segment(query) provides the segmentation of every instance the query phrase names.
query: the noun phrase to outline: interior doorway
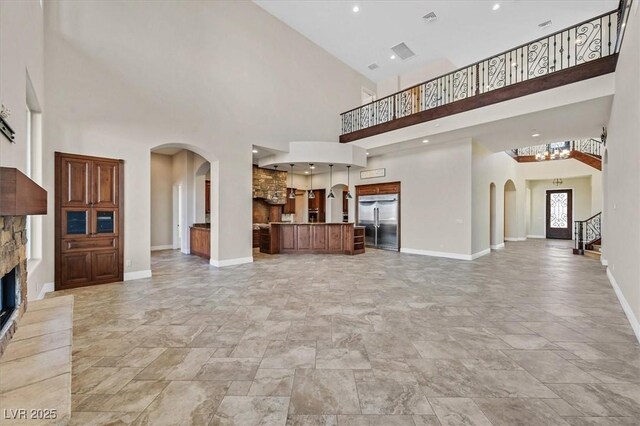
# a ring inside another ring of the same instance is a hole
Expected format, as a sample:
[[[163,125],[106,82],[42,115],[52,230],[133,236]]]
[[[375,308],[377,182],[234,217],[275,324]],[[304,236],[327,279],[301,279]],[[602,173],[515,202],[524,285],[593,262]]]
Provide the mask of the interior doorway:
[[[182,222],[182,213],[183,209],[182,202],[182,185],[173,185],[173,200],[172,204],[173,208],[172,219],[173,227],[172,225],[173,233],[173,249],[178,249],[182,251],[182,241],[180,229],[180,225]]]
[[[504,241],[517,241],[517,204],[516,187],[513,181],[509,179],[505,182],[504,189]]]
[[[546,190],[546,238],[557,239],[572,239],[573,207],[573,195],[571,189],[560,189],[556,190]]]

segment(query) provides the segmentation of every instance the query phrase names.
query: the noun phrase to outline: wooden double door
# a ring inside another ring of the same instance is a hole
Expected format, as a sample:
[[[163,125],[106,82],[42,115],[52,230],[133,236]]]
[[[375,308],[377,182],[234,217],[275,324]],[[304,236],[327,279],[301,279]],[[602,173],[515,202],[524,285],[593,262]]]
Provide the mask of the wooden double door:
[[[124,162],[120,160],[61,153],[55,153],[55,290],[120,281],[123,281],[124,229]]]

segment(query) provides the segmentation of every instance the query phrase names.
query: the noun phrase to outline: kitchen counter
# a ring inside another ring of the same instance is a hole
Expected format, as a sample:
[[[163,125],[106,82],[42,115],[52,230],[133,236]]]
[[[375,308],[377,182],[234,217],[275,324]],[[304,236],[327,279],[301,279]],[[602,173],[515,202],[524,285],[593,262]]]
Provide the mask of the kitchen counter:
[[[364,252],[364,227],[356,226],[352,223],[307,223],[271,222],[269,228],[260,228],[260,252],[269,254],[284,253],[310,253],[359,254]]]
[[[190,227],[190,253],[204,258],[209,259],[210,255],[210,224],[194,224],[194,225]],[[209,226],[203,226],[205,225],[209,225]]]

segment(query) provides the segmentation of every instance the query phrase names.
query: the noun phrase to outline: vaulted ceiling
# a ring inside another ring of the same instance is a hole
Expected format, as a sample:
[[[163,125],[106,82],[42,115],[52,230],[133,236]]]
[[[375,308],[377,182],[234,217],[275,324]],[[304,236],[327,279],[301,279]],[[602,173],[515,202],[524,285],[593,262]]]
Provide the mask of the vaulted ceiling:
[[[448,0],[444,1],[364,0],[338,1],[334,0],[298,1],[282,0],[254,0],[257,4],[344,62],[374,81],[379,81],[391,76],[404,73],[438,60],[448,60],[457,68],[471,63],[609,11],[614,10],[618,4],[618,0],[580,0],[566,1],[544,0]],[[404,61],[397,58],[391,60],[391,47],[403,42],[415,52],[416,56]],[[433,11],[438,19],[429,23],[422,17]],[[374,72],[367,67],[374,62],[380,67]],[[550,20],[552,25],[540,29],[539,24]],[[494,10],[496,3],[501,6]]]

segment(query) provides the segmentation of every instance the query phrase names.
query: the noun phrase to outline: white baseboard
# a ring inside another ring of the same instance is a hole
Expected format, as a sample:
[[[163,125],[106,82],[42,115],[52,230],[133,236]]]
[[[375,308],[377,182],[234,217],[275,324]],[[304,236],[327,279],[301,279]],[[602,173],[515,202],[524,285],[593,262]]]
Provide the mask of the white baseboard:
[[[400,252],[402,253],[420,255],[426,256],[446,258],[460,260],[473,260],[472,255],[444,252],[431,251],[407,248],[401,248]]]
[[[544,235],[527,235],[527,238],[538,239],[546,239],[546,236]]]
[[[637,339],[640,343],[640,323],[634,314],[624,295],[618,285],[614,277],[609,268],[607,268],[606,272],[610,282],[622,307],[633,330]]]
[[[480,257],[487,255],[491,253],[491,249],[489,248],[476,253],[475,253],[471,255],[471,260],[474,260]]]
[[[505,237],[504,240],[509,242],[526,241],[527,238],[525,237]]]
[[[125,272],[124,275],[124,281],[128,281],[146,278],[150,278],[152,275],[152,271],[150,270],[140,270],[142,271]]]
[[[157,246],[151,246],[151,251],[168,250],[173,249],[173,245],[161,245]]]
[[[491,249],[495,250],[502,249],[506,246],[505,245],[504,243],[502,243],[495,245],[491,245],[490,248]]]
[[[238,265],[242,264],[251,263],[253,262],[253,257],[247,257],[243,258],[240,258],[220,260],[210,259],[210,264],[218,268],[223,267]]]
[[[48,282],[50,283],[44,283],[36,300],[40,300],[44,298],[46,293],[52,292],[55,291],[55,286],[53,282]]]

